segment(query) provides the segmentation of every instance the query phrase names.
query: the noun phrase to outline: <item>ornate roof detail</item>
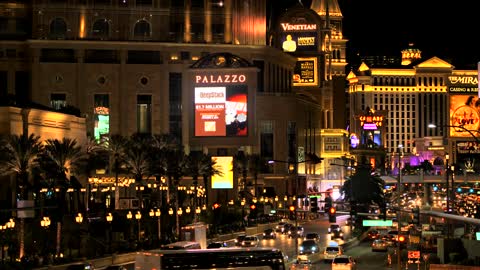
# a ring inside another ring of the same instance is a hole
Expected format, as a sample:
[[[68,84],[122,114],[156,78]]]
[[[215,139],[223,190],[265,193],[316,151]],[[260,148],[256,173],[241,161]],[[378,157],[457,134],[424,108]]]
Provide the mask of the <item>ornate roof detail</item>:
[[[191,68],[232,68],[249,67],[254,66],[245,59],[233,54],[229,53],[214,53],[201,58],[192,65]]]
[[[330,17],[339,17],[343,18],[343,16],[337,0],[312,0],[312,2],[310,8],[316,12],[322,17],[326,16],[327,4],[326,2],[328,1],[328,12]]]

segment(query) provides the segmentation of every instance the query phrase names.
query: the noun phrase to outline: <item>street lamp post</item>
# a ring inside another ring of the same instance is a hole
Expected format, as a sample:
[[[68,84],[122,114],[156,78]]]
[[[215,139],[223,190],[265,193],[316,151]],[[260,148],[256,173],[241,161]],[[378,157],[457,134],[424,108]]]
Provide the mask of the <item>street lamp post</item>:
[[[298,164],[310,162],[310,163],[315,164],[322,163],[320,162],[324,159],[319,157],[312,153],[308,153],[309,160],[296,161],[269,160],[268,163],[273,165],[275,162],[284,163],[288,163],[288,171],[290,175],[294,174],[294,195],[298,195],[299,188],[298,173]],[[293,202],[295,205],[294,211],[295,225],[295,229],[299,228],[298,227],[298,201],[295,199],[299,196],[295,196]],[[298,250],[298,233],[295,233],[294,237],[295,243],[295,256],[297,260],[299,253]]]
[[[138,226],[138,241],[140,244],[141,237],[140,222],[142,216],[140,212],[141,211],[137,211],[137,213],[135,215],[135,219],[137,220]]]
[[[149,213],[149,216],[152,217],[156,217],[157,219],[157,237],[160,244],[161,241],[161,221],[160,219],[161,213],[160,209],[156,209],[156,210],[151,209]]]
[[[108,242],[109,246],[109,251],[112,252],[112,224],[111,224],[113,220],[113,215],[110,213],[109,212],[106,216],[106,221],[108,222],[109,226]]]
[[[399,144],[401,145],[398,145],[398,174],[397,195],[397,208],[398,208],[396,212],[397,224],[397,231],[400,231],[400,213],[401,197],[402,177],[402,168],[401,163],[402,165],[403,149],[403,145]],[[400,243],[397,243],[397,264],[398,270],[401,270],[401,254]]]

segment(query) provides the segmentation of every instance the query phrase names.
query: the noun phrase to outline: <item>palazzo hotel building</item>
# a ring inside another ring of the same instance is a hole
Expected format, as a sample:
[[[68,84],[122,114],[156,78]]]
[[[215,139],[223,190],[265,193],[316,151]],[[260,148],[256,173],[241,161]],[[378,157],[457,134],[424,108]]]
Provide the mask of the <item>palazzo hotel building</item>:
[[[270,187],[274,192],[268,195],[281,197],[320,192],[338,185],[344,177],[344,168],[329,165],[331,160],[349,155],[345,90],[346,42],[342,34],[342,14],[336,0],[314,0],[309,8],[298,4],[275,18],[267,16],[276,1],[258,0],[35,0],[31,1],[1,1],[0,6],[0,94],[3,100],[14,99],[14,106],[26,107],[35,104],[61,111],[67,108],[79,110],[79,117],[84,118],[86,134],[97,139],[113,134],[130,135],[136,133],[176,135],[188,152],[199,151],[216,156],[230,157],[241,151],[250,154],[258,154],[265,160],[279,160],[261,174],[252,194]],[[236,199],[239,186],[237,175],[227,189],[229,199]],[[288,162],[297,164],[297,179],[288,172]],[[315,165],[308,161],[313,156],[325,158],[324,162]],[[295,42],[293,47],[283,47],[286,40]],[[292,188],[298,178],[300,190]],[[239,123],[242,128],[232,126]]]

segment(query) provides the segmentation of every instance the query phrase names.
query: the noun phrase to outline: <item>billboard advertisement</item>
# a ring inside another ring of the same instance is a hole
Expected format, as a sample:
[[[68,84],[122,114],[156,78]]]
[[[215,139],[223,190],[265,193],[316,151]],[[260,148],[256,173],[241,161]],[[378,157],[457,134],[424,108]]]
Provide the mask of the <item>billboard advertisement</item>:
[[[317,25],[314,23],[310,23],[304,18],[292,18],[292,22],[284,22],[280,23],[280,32],[279,39],[281,47],[284,52],[300,52],[317,51],[318,44],[317,31]]]
[[[317,57],[310,57],[308,58],[298,58],[294,69],[293,80],[293,86],[317,86],[318,81],[317,74],[318,74],[317,69]]]
[[[225,86],[205,87],[195,87],[194,99],[195,129],[195,136],[203,137],[204,136],[211,136],[215,137],[222,136],[232,137],[239,136],[247,136],[248,126],[247,118],[248,88],[246,85],[229,85]]]
[[[476,93],[471,95],[450,95],[450,127],[450,136],[455,137],[472,137],[472,132],[475,136],[479,129],[480,121],[480,101]],[[458,126],[464,127],[460,129]]]
[[[215,165],[216,169],[221,173],[213,175],[211,180],[212,182],[212,189],[233,189],[233,156],[214,156],[211,158]]]

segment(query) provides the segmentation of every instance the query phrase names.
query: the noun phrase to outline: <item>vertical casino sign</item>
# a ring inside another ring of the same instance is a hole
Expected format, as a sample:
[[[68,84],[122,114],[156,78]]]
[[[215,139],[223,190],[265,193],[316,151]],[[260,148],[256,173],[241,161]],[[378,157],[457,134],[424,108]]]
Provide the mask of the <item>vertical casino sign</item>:
[[[243,137],[248,136],[248,113],[247,109],[248,105],[248,96],[247,75],[244,73],[218,73],[214,74],[195,74],[194,79],[195,84],[194,91],[194,101],[195,137]]]

